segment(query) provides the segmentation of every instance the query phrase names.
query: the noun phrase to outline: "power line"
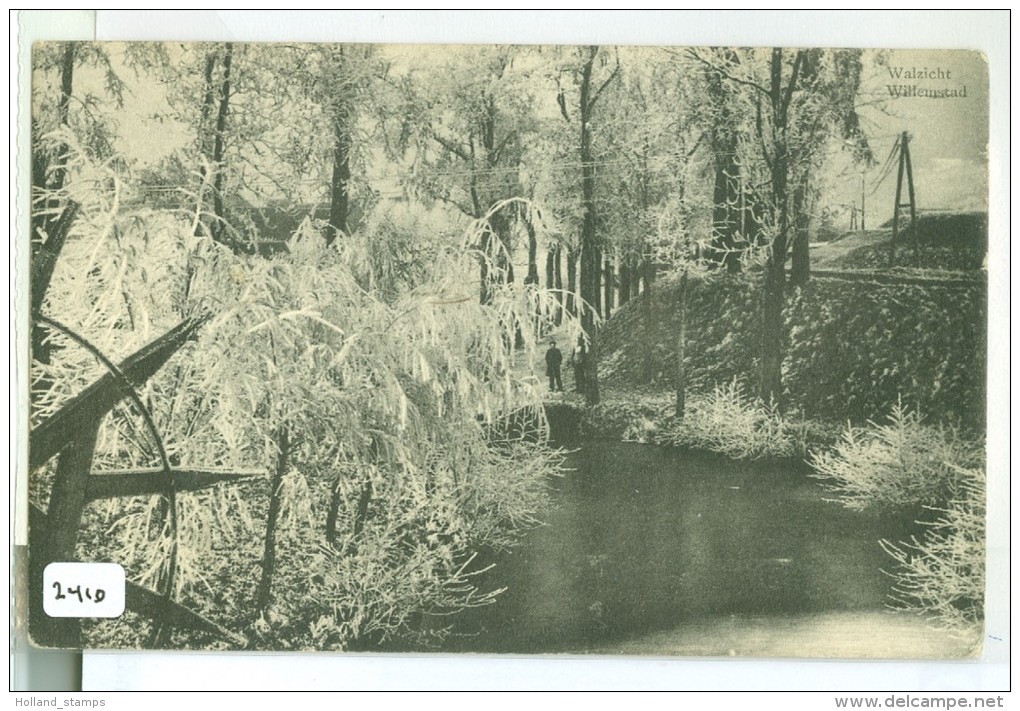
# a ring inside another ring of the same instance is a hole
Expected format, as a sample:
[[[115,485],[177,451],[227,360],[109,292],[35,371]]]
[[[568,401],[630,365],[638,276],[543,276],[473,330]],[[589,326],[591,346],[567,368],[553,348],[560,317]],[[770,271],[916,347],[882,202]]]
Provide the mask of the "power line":
[[[427,177],[436,179],[453,178],[467,178],[505,175],[509,176],[519,174],[523,172],[540,173],[547,169],[560,170],[574,169],[589,165],[595,167],[626,165],[633,165],[628,161],[593,161],[586,164],[578,163],[574,164],[568,163],[552,164],[543,166],[541,170],[530,170],[520,167],[509,167],[497,169],[487,169],[476,171],[466,171],[430,173]],[[156,185],[144,185],[139,188],[148,193],[177,193],[187,190],[182,186]],[[671,165],[656,169],[642,168],[632,172],[642,175],[658,175],[675,171],[675,166]],[[403,173],[378,173],[374,175],[366,176],[370,179],[399,181],[407,175]],[[584,178],[577,176],[571,182],[579,182]]]
[[[900,136],[897,137],[883,166],[880,172],[881,174],[874,184],[874,186],[869,196],[871,196],[875,194],[882,183],[891,173],[894,162],[894,157],[900,144]]]

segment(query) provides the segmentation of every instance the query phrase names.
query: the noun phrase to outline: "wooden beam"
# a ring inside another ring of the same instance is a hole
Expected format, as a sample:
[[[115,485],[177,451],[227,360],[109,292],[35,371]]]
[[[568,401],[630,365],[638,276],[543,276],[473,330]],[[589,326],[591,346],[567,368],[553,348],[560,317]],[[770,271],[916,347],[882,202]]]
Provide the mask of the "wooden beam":
[[[29,468],[33,469],[43,464],[82,435],[82,427],[87,423],[100,421],[119,401],[127,397],[124,385],[113,373],[107,373],[68,401],[60,410],[32,430],[30,437]],[[194,335],[204,322],[205,318],[188,318],[162,336],[147,344],[124,360],[119,367],[130,383],[136,387],[146,382]]]
[[[83,510],[87,503],[87,482],[99,430],[98,423],[89,423],[83,436],[64,449],[58,461],[49,500],[49,519],[52,525],[47,525],[43,555],[46,562],[73,560]]]
[[[916,223],[916,203],[912,170],[911,158],[909,148],[909,140],[905,140],[902,150],[905,162],[908,188],[908,195],[911,221],[910,226],[915,265],[919,265],[919,236]]]
[[[125,602],[126,609],[154,620],[175,626],[211,633],[229,641],[242,648],[247,646],[248,641],[245,636],[227,629],[212,621],[195,611],[131,581],[127,579]]]
[[[166,492],[170,483],[162,468],[146,468],[148,469],[94,471],[87,477],[86,496],[89,501],[100,499],[158,494]],[[225,482],[237,482],[261,476],[261,471],[234,471],[207,469],[173,469],[172,474],[173,487],[179,492],[200,490]]]
[[[900,150],[899,154],[898,173],[894,205],[894,212],[892,226],[892,232],[889,246],[890,250],[889,257],[889,266],[894,266],[897,244],[899,218],[905,163],[905,148],[907,141],[907,132],[905,131],[900,134],[899,145]]]
[[[45,217],[38,220],[41,224],[41,228],[47,232],[47,239],[31,258],[30,299],[31,314],[40,311],[59,256],[65,244],[67,236],[80,209],[79,203],[70,200],[57,218]]]
[[[126,580],[125,609],[149,618],[176,626],[214,634],[233,643],[239,647],[247,647],[247,638],[222,626],[187,607],[165,597],[130,580]],[[30,604],[42,600],[42,575],[44,564],[30,548],[30,568],[34,573],[30,578],[39,585],[30,585],[29,596],[31,613],[34,619],[30,622],[30,631],[37,642],[58,646],[65,646],[62,639],[55,640],[44,631],[56,621],[44,614],[41,604]],[[30,503],[30,537],[46,532],[48,515],[36,506]]]

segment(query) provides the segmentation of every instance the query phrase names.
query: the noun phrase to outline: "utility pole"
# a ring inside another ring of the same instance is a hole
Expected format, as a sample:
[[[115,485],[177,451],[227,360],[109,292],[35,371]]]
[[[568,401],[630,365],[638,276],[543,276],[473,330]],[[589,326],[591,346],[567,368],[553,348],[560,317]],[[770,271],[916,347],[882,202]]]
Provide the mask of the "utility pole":
[[[866,231],[865,220],[865,175],[863,170],[861,173],[861,206],[860,231]]]
[[[900,149],[896,192],[890,248],[890,266],[894,265],[897,243],[900,209],[908,206],[910,210],[910,230],[912,239],[915,262],[918,257],[918,236],[916,228],[916,204],[911,162],[909,148],[909,135],[905,130],[898,141]],[[908,193],[908,203],[901,203],[904,172],[906,172]]]

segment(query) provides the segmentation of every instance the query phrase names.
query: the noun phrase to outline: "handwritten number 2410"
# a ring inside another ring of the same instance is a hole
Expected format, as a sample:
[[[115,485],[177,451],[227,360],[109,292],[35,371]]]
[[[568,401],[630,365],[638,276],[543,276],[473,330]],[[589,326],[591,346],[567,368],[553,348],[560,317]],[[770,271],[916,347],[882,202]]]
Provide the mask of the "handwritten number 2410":
[[[67,587],[66,592],[66,596],[62,591],[62,587],[59,582],[55,582],[51,585],[56,591],[55,600],[66,599],[70,595],[76,596],[80,603],[84,603],[86,598],[96,603],[100,603],[106,596],[105,590],[97,588],[94,592],[89,588],[84,588],[84,597],[82,588],[80,584],[75,587]]]

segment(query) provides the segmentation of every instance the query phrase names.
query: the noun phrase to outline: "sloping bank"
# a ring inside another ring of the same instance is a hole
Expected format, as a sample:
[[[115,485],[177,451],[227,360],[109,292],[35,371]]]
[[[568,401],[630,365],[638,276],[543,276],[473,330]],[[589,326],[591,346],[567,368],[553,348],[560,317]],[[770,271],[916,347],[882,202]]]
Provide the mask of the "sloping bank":
[[[974,634],[983,616],[985,488],[984,452],[986,345],[986,290],[983,280],[865,273],[817,278],[791,294],[784,312],[789,339],[783,370],[784,412],[754,399],[740,383],[754,381],[759,339],[756,283],[750,277],[714,276],[692,284],[688,298],[687,344],[688,402],[684,420],[673,418],[676,337],[680,330],[678,283],[660,281],[651,299],[633,300],[604,325],[600,366],[604,402],[582,413],[565,405],[549,416],[561,426],[574,425],[583,437],[605,437],[715,451],[736,459],[775,458],[805,462],[842,505],[853,510],[880,510],[891,516],[913,515],[921,508],[929,531],[920,541],[882,542],[894,571],[894,594],[903,607],[935,618],[939,624]]]
[[[883,418],[900,402],[929,421],[951,423],[976,434],[983,434],[985,423],[987,290],[983,280],[921,278],[897,280],[864,273],[839,277],[818,277],[789,295],[785,311],[788,339],[783,371],[785,409],[807,419],[860,424]],[[736,379],[752,383],[756,373],[760,339],[757,280],[752,276],[717,275],[689,283],[686,364],[689,394],[707,393]],[[663,279],[656,283],[650,299],[634,299],[605,323],[602,333],[600,375],[608,391],[665,393],[673,390],[680,319],[678,280]]]

